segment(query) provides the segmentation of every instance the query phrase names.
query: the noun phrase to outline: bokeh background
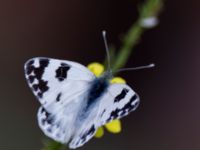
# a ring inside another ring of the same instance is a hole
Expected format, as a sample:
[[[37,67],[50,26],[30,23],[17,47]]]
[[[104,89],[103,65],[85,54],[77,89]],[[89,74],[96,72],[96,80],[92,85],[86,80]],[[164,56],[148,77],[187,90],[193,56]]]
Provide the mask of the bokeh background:
[[[142,0],[127,0],[123,1],[109,0],[58,0],[60,1],[52,0],[0,0],[0,66],[1,70],[0,81],[0,144],[1,150],[39,150],[42,146],[42,139],[45,137],[37,125],[36,115],[39,104],[28,87],[24,78],[23,66],[25,61],[32,57],[39,56],[43,56],[76,61],[86,65],[91,62],[96,61],[103,61],[105,54],[104,46],[101,35],[101,30],[106,29],[108,32],[108,42],[120,47],[120,39],[137,18],[138,15],[137,6]],[[160,23],[158,27],[145,33],[140,42],[135,49],[128,62],[126,67],[130,67],[148,64],[152,62],[156,63],[156,68],[147,70],[128,72],[121,74],[141,97],[141,104],[138,110],[122,120],[123,130],[119,135],[107,134],[101,139],[93,139],[80,149],[85,150],[99,150],[106,149],[125,150],[200,150],[200,78],[200,2],[193,0],[189,1],[185,0],[166,0],[162,14],[160,17]]]

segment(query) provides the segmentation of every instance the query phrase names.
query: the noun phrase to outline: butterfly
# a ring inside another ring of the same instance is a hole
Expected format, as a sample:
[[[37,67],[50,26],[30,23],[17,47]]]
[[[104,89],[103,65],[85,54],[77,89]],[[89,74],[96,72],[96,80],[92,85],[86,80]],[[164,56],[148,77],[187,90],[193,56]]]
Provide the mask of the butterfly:
[[[101,77],[97,77],[86,67],[76,62],[43,57],[36,57],[27,61],[24,66],[26,80],[33,93],[39,101],[41,105],[38,111],[37,116],[39,126],[44,133],[46,135],[56,141],[65,144],[69,143],[69,148],[75,149],[83,145],[94,136],[98,128],[111,121],[117,119],[119,119],[127,115],[138,107],[140,100],[138,94],[133,91],[127,84],[117,83],[112,84],[108,81],[112,78],[112,72],[108,69]]]

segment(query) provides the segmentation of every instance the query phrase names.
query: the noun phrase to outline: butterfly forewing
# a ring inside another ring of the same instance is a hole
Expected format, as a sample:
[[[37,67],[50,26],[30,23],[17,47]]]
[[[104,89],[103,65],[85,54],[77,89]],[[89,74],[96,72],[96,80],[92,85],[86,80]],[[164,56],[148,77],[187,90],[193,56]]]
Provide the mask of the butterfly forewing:
[[[139,103],[139,97],[128,85],[124,84],[111,84],[108,88],[107,92],[102,96],[101,103],[100,103],[98,115],[99,115],[99,122],[98,126],[101,126],[113,120],[122,118],[123,117],[127,115],[132,111],[133,111],[138,107]]]
[[[87,68],[80,64],[74,62],[61,60],[47,58],[39,57],[31,59],[25,63],[25,76],[27,80],[30,87],[35,95],[39,100],[41,104],[45,104],[50,103],[56,99],[57,98],[59,99],[60,92],[64,92],[70,94],[68,95],[72,95],[74,94],[78,91],[83,89],[87,86],[88,82],[92,81],[95,77]]]

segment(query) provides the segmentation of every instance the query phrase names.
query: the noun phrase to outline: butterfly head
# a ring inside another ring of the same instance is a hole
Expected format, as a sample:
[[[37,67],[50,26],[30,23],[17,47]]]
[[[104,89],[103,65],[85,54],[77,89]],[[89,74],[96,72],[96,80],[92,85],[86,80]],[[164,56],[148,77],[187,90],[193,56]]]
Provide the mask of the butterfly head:
[[[99,77],[109,81],[110,80],[113,78],[113,74],[111,70],[108,70],[106,71]]]

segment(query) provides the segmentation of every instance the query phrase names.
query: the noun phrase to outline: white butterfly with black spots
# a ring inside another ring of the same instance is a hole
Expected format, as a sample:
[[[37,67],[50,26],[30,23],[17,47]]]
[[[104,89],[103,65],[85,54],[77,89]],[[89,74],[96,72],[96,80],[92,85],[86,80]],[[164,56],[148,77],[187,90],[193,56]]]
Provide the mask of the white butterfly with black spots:
[[[111,73],[105,72],[102,76],[97,78],[95,75],[84,66],[76,62],[40,57],[29,59],[25,64],[25,76],[30,87],[41,104],[37,114],[39,126],[42,130],[44,134],[58,142],[65,144],[69,143],[70,148],[74,149],[83,145],[94,136],[98,128],[107,123],[115,119],[118,119],[127,115],[138,107],[139,103],[139,97],[127,84],[110,84],[109,81],[112,77]]]

